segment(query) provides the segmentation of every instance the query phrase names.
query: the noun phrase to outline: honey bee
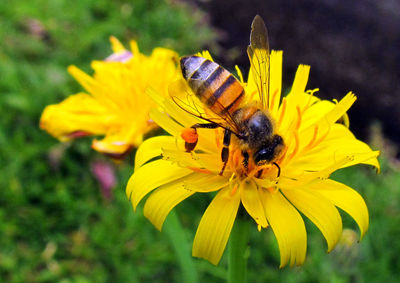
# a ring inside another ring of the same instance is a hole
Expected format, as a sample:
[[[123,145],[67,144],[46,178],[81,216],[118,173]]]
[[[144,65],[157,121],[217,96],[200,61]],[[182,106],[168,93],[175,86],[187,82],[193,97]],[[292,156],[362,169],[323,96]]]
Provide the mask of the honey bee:
[[[180,58],[180,64],[183,76],[192,91],[204,105],[220,118],[221,122],[216,122],[201,115],[192,114],[208,122],[195,124],[181,134],[185,142],[185,147],[187,152],[194,150],[198,141],[197,128],[203,128],[213,129],[220,127],[224,129],[223,147],[221,153],[221,157],[223,164],[220,174],[222,176],[229,158],[229,149],[232,134],[242,153],[244,167],[248,168],[250,157],[255,165],[274,164],[278,169],[278,178],[280,173],[280,167],[275,161],[280,155],[284,147],[283,137],[275,133],[275,124],[268,111],[269,95],[269,47],[267,29],[261,17],[257,15],[253,20],[249,44],[247,51],[253,70],[253,77],[257,86],[261,102],[245,105],[244,101],[245,91],[239,81],[228,71],[216,63],[198,56],[189,56]]]

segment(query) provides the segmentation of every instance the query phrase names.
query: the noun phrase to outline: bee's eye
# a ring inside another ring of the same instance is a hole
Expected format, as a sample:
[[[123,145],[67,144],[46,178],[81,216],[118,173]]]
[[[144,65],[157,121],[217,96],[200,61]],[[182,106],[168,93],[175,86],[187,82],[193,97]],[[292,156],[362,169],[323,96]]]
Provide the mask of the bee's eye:
[[[263,163],[268,162],[272,159],[274,155],[274,151],[269,147],[265,148],[263,148],[253,154],[254,161],[257,165],[261,165]]]

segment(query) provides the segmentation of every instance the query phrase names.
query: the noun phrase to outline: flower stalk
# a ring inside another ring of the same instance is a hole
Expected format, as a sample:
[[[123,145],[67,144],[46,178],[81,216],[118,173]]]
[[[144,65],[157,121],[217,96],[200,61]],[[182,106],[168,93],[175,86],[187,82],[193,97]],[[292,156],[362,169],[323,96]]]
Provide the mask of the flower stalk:
[[[246,282],[247,265],[248,255],[249,257],[248,249],[249,233],[250,223],[251,223],[242,208],[239,211],[239,214],[234,224],[230,237],[228,244],[228,282],[233,283]],[[241,210],[244,215],[240,212]]]
[[[183,282],[195,283],[199,282],[198,278],[198,274],[193,261],[187,239],[185,236],[184,230],[175,212],[173,210],[169,216],[164,226],[164,230],[167,235],[174,250],[178,261],[180,266]]]

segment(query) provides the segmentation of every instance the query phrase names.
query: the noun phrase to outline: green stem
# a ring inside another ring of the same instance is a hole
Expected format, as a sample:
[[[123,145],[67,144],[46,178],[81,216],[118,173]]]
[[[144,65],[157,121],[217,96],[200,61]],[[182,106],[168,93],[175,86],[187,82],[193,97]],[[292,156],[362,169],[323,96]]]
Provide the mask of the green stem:
[[[235,221],[234,226],[231,232],[229,241],[228,246],[228,283],[239,283],[246,282],[246,278],[247,264],[248,254],[247,250],[249,234],[249,220],[239,216]]]
[[[188,244],[187,238],[178,218],[175,212],[171,211],[164,225],[163,230],[167,235],[172,245],[178,260],[182,274],[182,282],[195,283],[199,282],[197,270],[196,270],[193,259],[191,255],[191,250]]]

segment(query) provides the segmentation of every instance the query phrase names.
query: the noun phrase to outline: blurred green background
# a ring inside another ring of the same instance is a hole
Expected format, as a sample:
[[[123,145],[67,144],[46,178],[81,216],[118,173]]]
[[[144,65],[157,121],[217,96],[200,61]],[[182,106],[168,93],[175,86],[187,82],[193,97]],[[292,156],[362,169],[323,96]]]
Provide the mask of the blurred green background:
[[[0,282],[149,282],[183,281],[176,254],[167,234],[156,230],[143,216],[140,209],[135,214],[125,195],[125,185],[133,169],[133,152],[124,163],[117,165],[90,149],[90,138],[77,141],[71,144],[61,144],[38,128],[40,115],[46,105],[58,102],[82,88],[67,74],[66,67],[72,63],[90,73],[90,60],[106,58],[111,52],[108,37],[114,35],[127,45],[130,39],[136,39],[142,51],[149,54],[155,46],[171,47],[181,54],[195,53],[205,47],[221,51],[217,38],[222,34],[209,24],[207,13],[191,2],[178,1],[144,0],[127,1],[85,0],[73,2],[64,0],[0,1],[0,252]],[[270,229],[259,234],[254,224],[250,238],[248,282],[390,282],[400,278],[400,176],[394,154],[381,134],[377,125],[371,135],[372,147],[382,149],[382,172],[377,176],[372,168],[356,167],[337,172],[333,177],[358,190],[366,200],[370,213],[370,229],[361,243],[357,243],[358,230],[354,222],[343,213],[345,228],[349,228],[347,239],[355,243],[349,247],[340,245],[332,254],[326,254],[326,243],[318,230],[306,220],[309,239],[307,259],[303,267],[279,269],[279,254],[276,242]],[[206,194],[190,198],[175,209],[184,227],[184,235],[191,244],[199,220],[209,201]],[[225,254],[218,268],[203,260],[194,259],[200,282],[225,282],[227,259]],[[100,163],[109,166],[118,177],[110,196],[106,194],[93,174],[93,166]]]

